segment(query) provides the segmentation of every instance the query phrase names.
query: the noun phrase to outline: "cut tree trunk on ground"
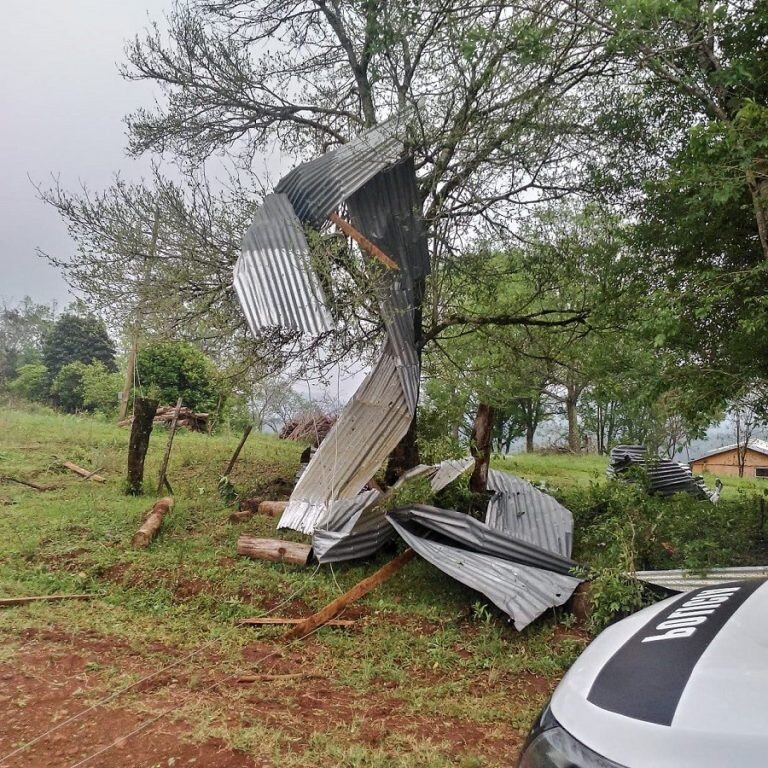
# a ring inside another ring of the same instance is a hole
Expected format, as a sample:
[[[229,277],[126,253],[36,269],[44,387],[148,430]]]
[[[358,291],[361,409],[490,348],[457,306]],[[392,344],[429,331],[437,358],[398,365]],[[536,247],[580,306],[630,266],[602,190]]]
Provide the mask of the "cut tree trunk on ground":
[[[311,545],[283,540],[257,538],[249,535],[242,535],[238,538],[237,547],[237,554],[251,558],[275,562],[282,562],[300,565],[306,565],[309,559],[311,551]]]
[[[23,597],[11,598],[4,598],[0,599],[0,607],[8,607],[29,604],[39,602],[54,602],[68,600],[87,600],[92,599],[97,596],[93,594],[62,594],[58,595],[47,595]]]
[[[333,619],[350,604],[359,599],[392,576],[415,557],[415,551],[408,549],[402,553],[370,576],[360,582],[347,592],[333,601],[320,611],[309,617],[286,634],[286,639],[292,639],[303,638],[319,627]]]
[[[134,414],[129,443],[127,484],[126,493],[134,495],[142,494],[143,485],[144,464],[158,402],[144,398],[136,398],[134,402]]]
[[[298,625],[307,619],[303,618],[273,617],[256,617],[242,620],[238,622],[239,625],[254,626],[277,625]],[[325,623],[329,626],[346,627],[353,626],[357,621],[353,619],[333,619]]]
[[[173,498],[169,497],[165,497],[157,501],[154,505],[144,523],[134,536],[132,540],[132,545],[134,549],[139,549],[146,548],[156,535],[162,524],[164,516],[169,513],[172,508],[174,503]]]
[[[105,478],[92,471],[87,470],[71,462],[62,462],[62,466],[71,471],[79,475],[85,479],[89,479],[101,483],[105,482]]]
[[[232,471],[236,462],[245,443],[253,428],[253,425],[249,424],[245,427],[244,433],[229,462],[223,476],[228,477]]]
[[[258,507],[258,513],[264,515],[273,517],[275,516],[282,515],[288,505],[288,501],[262,501]]]

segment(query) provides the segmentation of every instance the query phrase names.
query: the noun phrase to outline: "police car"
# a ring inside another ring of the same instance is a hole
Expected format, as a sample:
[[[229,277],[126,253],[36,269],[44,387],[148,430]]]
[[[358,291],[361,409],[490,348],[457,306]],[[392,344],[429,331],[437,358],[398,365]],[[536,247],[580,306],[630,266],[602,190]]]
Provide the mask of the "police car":
[[[528,736],[518,768],[763,768],[768,765],[768,585],[761,579],[701,588],[657,603],[608,628],[592,642],[567,673]]]

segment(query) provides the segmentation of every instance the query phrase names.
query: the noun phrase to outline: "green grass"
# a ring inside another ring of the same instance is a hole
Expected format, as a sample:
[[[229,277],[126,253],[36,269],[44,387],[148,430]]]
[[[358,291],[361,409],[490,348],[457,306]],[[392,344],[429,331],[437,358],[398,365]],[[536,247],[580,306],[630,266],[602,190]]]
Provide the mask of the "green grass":
[[[212,677],[251,670],[262,648],[282,648],[282,627],[259,630],[236,628],[237,619],[260,614],[287,599],[280,613],[298,616],[319,608],[393,556],[386,551],[371,560],[315,569],[238,559],[234,547],[239,533],[275,536],[275,520],[257,516],[247,523],[231,524],[216,485],[240,435],[209,436],[179,432],[168,469],[177,502],[156,540],[144,551],[132,551],[130,541],[156,496],[130,497],[123,495],[128,431],[98,418],[61,415],[42,408],[26,411],[0,408],[0,473],[56,487],[43,493],[11,483],[0,483],[0,594],[8,596],[87,591],[99,596],[93,601],[19,607],[0,614],[1,660],[18,657],[16,642],[22,632],[60,629],[72,638],[105,638],[115,650],[92,659],[88,678],[97,686],[85,695],[90,702],[103,692],[138,679],[137,662],[144,671],[157,669],[206,642],[215,644],[198,659],[183,663],[175,675],[193,696],[182,712],[191,739],[223,738],[228,745],[274,765],[431,766],[509,765],[522,736],[556,682],[586,643],[586,635],[559,627],[550,615],[519,634],[487,612],[473,619],[476,596],[423,561],[415,561],[356,605],[352,615],[362,617],[353,631],[326,629],[284,653],[294,669],[322,672],[321,690],[332,693],[330,708],[319,721],[306,724],[299,702],[309,683],[285,687],[281,716],[265,720],[245,689],[227,687],[214,695],[203,690]],[[253,433],[230,479],[243,494],[285,499],[303,446]],[[167,433],[155,428],[144,473],[149,491],[156,481]],[[65,459],[106,476],[104,485],[84,480],[59,467]],[[154,711],[158,705],[149,694],[130,693],[121,703],[141,711]],[[560,457],[546,476],[544,458],[536,457],[537,479],[560,476]],[[475,733],[458,747],[452,737],[463,728]],[[390,718],[373,736],[369,733],[384,711]]]

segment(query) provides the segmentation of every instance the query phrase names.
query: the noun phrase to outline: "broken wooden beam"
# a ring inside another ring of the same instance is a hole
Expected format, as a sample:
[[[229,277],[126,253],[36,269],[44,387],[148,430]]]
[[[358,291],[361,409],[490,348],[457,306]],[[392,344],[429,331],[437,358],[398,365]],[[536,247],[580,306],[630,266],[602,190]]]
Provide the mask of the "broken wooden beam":
[[[174,502],[173,498],[169,497],[165,497],[157,501],[152,508],[148,516],[141,527],[134,536],[132,540],[132,548],[137,549],[146,548],[156,535],[161,526],[164,517],[172,509]]]
[[[6,607],[22,605],[40,602],[55,602],[67,600],[86,600],[93,599],[97,595],[85,593],[87,594],[61,594],[47,595],[31,596],[11,598],[0,598],[0,607]]]
[[[259,682],[277,682],[298,679],[318,679],[326,677],[319,673],[313,673],[301,672],[300,673],[274,674],[243,675],[236,678],[234,682],[238,684],[249,684]]]
[[[53,490],[54,486],[42,486],[33,482],[12,476],[1,476],[0,481],[12,482],[29,487],[38,491],[44,491]]]
[[[179,414],[182,404],[182,398],[179,397],[176,405],[171,424],[167,443],[163,458],[159,475],[157,490],[158,496],[162,491],[167,484],[170,494],[172,491],[166,477],[167,470],[173,443],[178,424]]]
[[[105,483],[105,478],[91,471],[85,469],[71,462],[66,461],[61,463],[63,467],[79,475],[85,479],[90,479],[96,482]]]
[[[394,270],[399,270],[398,264],[394,261],[377,246],[367,238],[349,222],[341,218],[336,212],[329,214],[329,220],[341,229],[343,233],[353,240],[367,253],[378,260],[388,268]]]
[[[311,552],[311,545],[282,540],[257,538],[249,535],[241,535],[237,542],[237,553],[250,558],[275,562],[282,562],[301,565],[307,565]]]
[[[253,424],[248,424],[245,428],[243,435],[230,460],[227,466],[223,476],[228,477],[232,471],[241,451],[245,444],[253,428]]]
[[[254,626],[287,625],[296,625],[301,623],[307,619],[305,618],[273,617],[256,617],[240,620],[237,625]],[[333,619],[325,623],[329,626],[344,627],[353,626],[357,621],[353,619]]]
[[[335,617],[350,604],[356,601],[392,576],[415,557],[415,552],[411,549],[406,549],[405,551],[371,575],[357,584],[351,589],[319,611],[298,624],[286,634],[286,639],[295,639],[304,637]]]

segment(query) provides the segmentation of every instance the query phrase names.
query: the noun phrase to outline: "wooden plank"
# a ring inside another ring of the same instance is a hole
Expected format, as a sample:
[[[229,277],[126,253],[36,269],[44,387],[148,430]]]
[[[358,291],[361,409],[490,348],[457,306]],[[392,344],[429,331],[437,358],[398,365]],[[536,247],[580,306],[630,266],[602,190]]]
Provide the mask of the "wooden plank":
[[[283,562],[301,565],[307,565],[311,551],[311,545],[283,540],[258,538],[247,535],[241,535],[237,542],[237,553],[254,559],[265,560],[273,562]]]
[[[173,497],[166,497],[157,501],[152,508],[148,516],[141,527],[134,536],[132,540],[132,544],[133,548],[138,549],[146,548],[158,532],[164,517],[172,509],[174,502]]]
[[[367,253],[378,260],[388,268],[394,270],[399,270],[399,266],[386,254],[351,224],[334,212],[330,214],[329,220],[340,228],[344,234],[352,239]]]
[[[238,684],[250,684],[258,682],[274,682],[287,681],[297,679],[317,679],[324,678],[324,675],[317,673],[289,673],[287,674],[272,674],[244,675],[236,678],[234,682]]]
[[[68,600],[90,600],[98,595],[87,594],[68,594],[48,595],[8,598],[0,598],[0,607],[6,607],[22,605],[40,602],[54,602]]]
[[[166,474],[172,448],[174,438],[177,428],[182,402],[182,398],[179,397],[176,405],[171,424],[167,443],[162,462],[158,481],[157,492],[158,495],[163,492],[163,488],[167,485],[171,494],[173,493],[166,478]]]
[[[96,482],[104,483],[106,478],[85,469],[71,462],[62,462],[62,466],[79,475],[85,479],[90,479]]]
[[[245,443],[253,428],[253,424],[248,424],[245,428],[244,433],[229,462],[223,476],[228,477],[232,471],[236,462]]]
[[[415,557],[415,552],[411,549],[407,549],[373,574],[360,582],[347,592],[316,613],[297,625],[286,634],[286,639],[295,639],[304,637],[336,616],[351,603],[359,599],[392,576]]]
[[[306,620],[305,618],[271,617],[255,617],[244,619],[238,622],[239,625],[253,626],[284,625],[296,625]],[[333,619],[327,622],[328,626],[349,627],[356,624],[356,620],[350,619]]]

